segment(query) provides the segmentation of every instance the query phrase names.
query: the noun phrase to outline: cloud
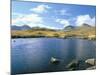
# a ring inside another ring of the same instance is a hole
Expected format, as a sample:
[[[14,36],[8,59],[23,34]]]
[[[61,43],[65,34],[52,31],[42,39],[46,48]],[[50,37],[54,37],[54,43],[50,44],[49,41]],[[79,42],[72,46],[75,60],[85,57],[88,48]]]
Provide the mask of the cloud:
[[[59,9],[61,10],[57,10],[53,11],[55,12],[55,14],[63,16],[71,16],[71,13],[67,12],[69,11],[65,9]]]
[[[68,13],[68,11],[64,9],[63,9],[59,11],[60,13],[60,15],[67,15],[68,16],[72,14]]]
[[[12,13],[12,19],[20,17],[19,18],[26,16],[24,15],[26,14],[16,13]]]
[[[90,17],[90,15],[79,15],[81,16],[77,16],[75,24],[78,26],[82,25],[84,23],[94,26],[95,26],[95,17],[91,18],[93,17]]]
[[[32,8],[29,10],[37,13],[40,13],[47,12],[47,10],[51,8],[50,6],[46,5],[38,5],[37,7],[33,8]]]
[[[37,24],[37,27],[40,27],[52,29],[59,29],[59,28],[47,25],[41,24]]]
[[[56,22],[61,24],[65,26],[63,27],[70,25],[69,21],[65,19],[56,19]]]
[[[11,14],[13,15],[12,18],[12,25],[14,25],[21,26],[25,24],[30,26],[31,27],[40,27],[53,29],[57,29],[59,28],[48,25],[42,24],[44,23],[43,18],[36,14],[29,14],[25,15],[27,14],[16,13]],[[15,16],[15,17],[14,18],[14,16]]]
[[[19,26],[25,24],[26,24],[32,27],[33,26],[36,24],[44,22],[43,21],[42,17],[38,16],[40,15],[34,14],[27,14],[29,15],[23,14],[24,15],[19,14],[18,16],[18,13],[16,18],[12,18],[12,25],[16,25]]]

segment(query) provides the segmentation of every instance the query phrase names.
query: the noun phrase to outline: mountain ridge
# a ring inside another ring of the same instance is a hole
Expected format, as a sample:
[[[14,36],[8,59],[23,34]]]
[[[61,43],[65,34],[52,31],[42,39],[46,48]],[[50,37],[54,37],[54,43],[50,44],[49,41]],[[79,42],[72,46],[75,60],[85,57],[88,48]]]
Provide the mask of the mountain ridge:
[[[52,29],[44,27],[31,27],[27,25],[18,26],[16,25],[12,25],[11,28],[11,30],[32,30],[30,29],[35,30],[40,30],[38,29],[43,30],[55,30],[57,29]],[[79,26],[75,26],[69,25],[63,28],[64,29],[58,29],[61,30],[68,31],[81,28],[91,28],[95,27],[88,24],[84,23],[83,24]]]
[[[14,25],[12,27],[11,25],[11,30],[27,30],[31,29],[31,27],[27,25],[20,26]]]

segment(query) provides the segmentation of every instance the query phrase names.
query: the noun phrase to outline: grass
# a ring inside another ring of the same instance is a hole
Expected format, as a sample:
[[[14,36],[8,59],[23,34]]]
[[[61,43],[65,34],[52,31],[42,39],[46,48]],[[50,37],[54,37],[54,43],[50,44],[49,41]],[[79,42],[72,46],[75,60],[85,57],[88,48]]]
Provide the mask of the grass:
[[[37,29],[33,30],[35,29],[27,30],[12,30],[11,33],[12,34],[11,37],[14,38],[31,38],[38,37],[36,38],[41,37],[49,37],[54,38],[52,37],[61,38],[75,37],[85,39],[95,40],[96,38],[95,34],[96,36],[96,32],[95,27],[91,27],[93,28],[79,28],[69,31],[60,31],[45,29],[46,30],[41,29],[43,30],[39,29]]]

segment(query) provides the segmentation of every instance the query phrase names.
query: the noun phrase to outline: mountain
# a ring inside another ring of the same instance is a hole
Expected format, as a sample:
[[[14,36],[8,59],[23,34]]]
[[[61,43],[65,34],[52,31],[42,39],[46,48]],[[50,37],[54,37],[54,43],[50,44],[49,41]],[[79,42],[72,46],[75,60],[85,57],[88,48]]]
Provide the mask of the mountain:
[[[21,30],[27,30],[31,29],[31,27],[27,25],[23,25],[21,28]]]
[[[19,26],[13,25],[12,27],[11,25],[11,30],[27,30],[31,29],[31,27],[27,25]]]
[[[71,36],[84,36],[84,38],[89,36],[92,35],[96,35],[96,27],[95,26],[84,23],[85,24],[83,24],[79,26],[68,26],[64,28],[64,31],[66,31],[66,35],[67,34]]]
[[[95,29],[95,26],[90,25],[85,23],[84,23],[81,25],[76,27],[76,30],[88,30]]]
[[[57,29],[53,29],[44,27],[32,27],[32,30],[39,31],[37,30],[44,31],[57,31]]]
[[[20,30],[22,29],[18,26],[15,25],[11,26],[11,30]]]
[[[76,26],[74,30],[73,28],[70,32],[70,35],[72,33],[73,34],[74,33],[76,35],[82,35],[87,36],[92,35],[96,35],[96,27],[94,26],[89,25],[84,23],[85,24],[79,25],[81,26]]]
[[[89,28],[94,27],[88,24],[84,23],[82,25],[78,26],[74,26],[70,25],[63,28],[65,29],[62,29],[67,31],[79,28]]]
[[[23,38],[36,37],[34,38],[39,37],[58,37],[59,38],[60,37],[61,38],[74,37],[88,39],[89,37],[93,37],[91,38],[96,39],[95,34],[96,36],[96,28],[97,27],[93,26],[87,24],[83,24],[79,26],[66,26],[64,29],[60,30],[56,30],[45,28],[41,27],[43,28],[39,27],[32,27],[32,28],[26,25],[20,26],[12,26],[12,32],[11,30],[12,35],[10,35],[14,38]],[[30,30],[27,30],[28,29]],[[21,31],[22,30],[24,31]]]
[[[65,31],[69,31],[74,29],[76,27],[74,26],[69,25],[69,26],[64,27],[63,31],[64,30]]]
[[[80,26],[83,27],[93,27],[91,25],[84,23]]]
[[[75,30],[80,29],[78,30],[83,29],[94,28],[94,27],[88,24],[84,23],[82,25],[78,26],[74,26],[70,25],[63,28],[65,29],[62,30],[66,31]]]

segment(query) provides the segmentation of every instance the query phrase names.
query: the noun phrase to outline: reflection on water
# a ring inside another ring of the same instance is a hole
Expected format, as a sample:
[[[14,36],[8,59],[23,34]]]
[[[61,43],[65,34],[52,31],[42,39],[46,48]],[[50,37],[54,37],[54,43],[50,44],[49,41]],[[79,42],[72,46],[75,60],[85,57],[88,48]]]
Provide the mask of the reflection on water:
[[[65,67],[68,63],[74,59],[83,60],[85,60],[89,58],[95,58],[95,41],[84,40],[80,39],[65,39],[49,38],[29,38],[27,39],[12,39],[12,43],[11,58],[12,56],[11,60],[13,61],[11,61],[12,69],[12,74],[29,73],[44,72],[57,71],[61,71],[68,70]],[[60,59],[60,63],[57,65],[51,64],[50,61],[51,57],[54,57]]]

